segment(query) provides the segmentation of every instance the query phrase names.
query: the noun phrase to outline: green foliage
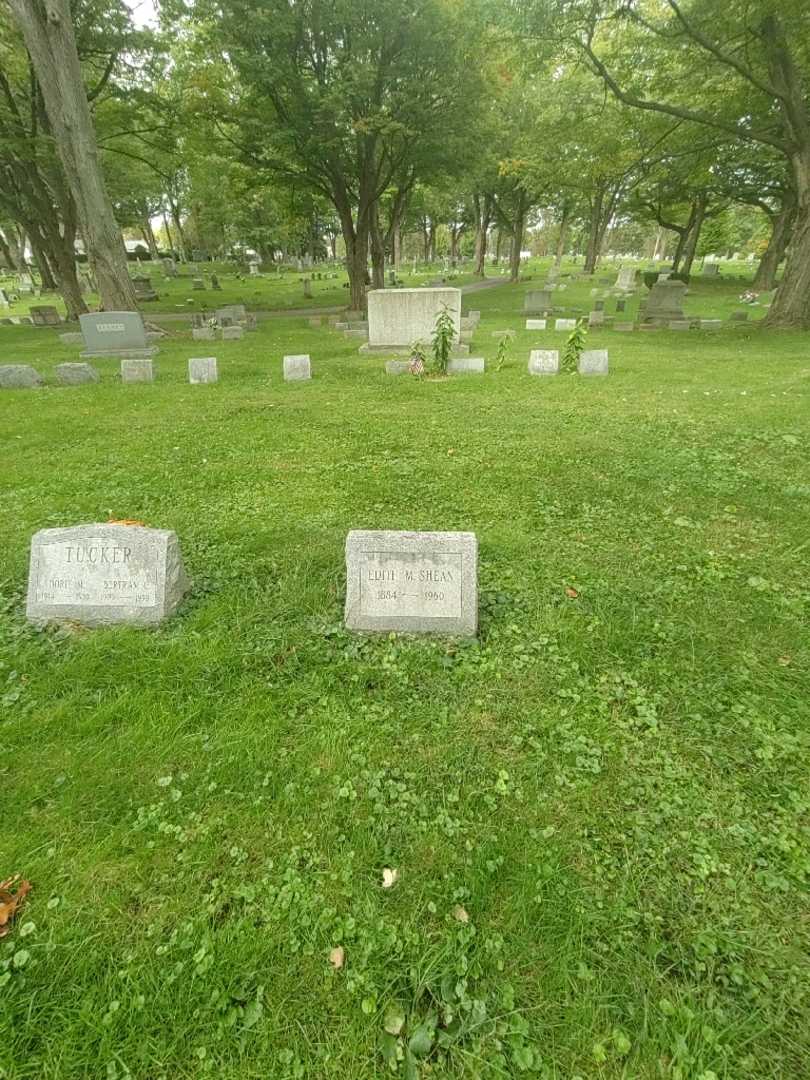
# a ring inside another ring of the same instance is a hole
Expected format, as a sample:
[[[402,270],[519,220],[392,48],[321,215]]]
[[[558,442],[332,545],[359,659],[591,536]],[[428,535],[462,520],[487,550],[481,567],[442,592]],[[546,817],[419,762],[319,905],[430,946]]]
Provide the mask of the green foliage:
[[[450,357],[456,336],[455,324],[446,305],[444,305],[436,317],[432,341],[432,350],[434,370],[441,375],[446,374]]]
[[[577,371],[579,358],[585,347],[588,331],[585,319],[579,319],[576,324],[574,329],[566,340],[565,346],[561,360],[560,373],[573,373]]]
[[[690,280],[690,275],[682,271],[674,271],[669,274],[669,280],[682,282],[688,284]]]
[[[515,336],[511,333],[505,333],[499,338],[496,354],[494,368],[495,372],[499,372],[503,369],[509,354],[511,344]]]
[[[642,279],[645,285],[648,289],[652,289],[652,288],[658,280],[660,275],[659,271],[645,271],[642,276]]]

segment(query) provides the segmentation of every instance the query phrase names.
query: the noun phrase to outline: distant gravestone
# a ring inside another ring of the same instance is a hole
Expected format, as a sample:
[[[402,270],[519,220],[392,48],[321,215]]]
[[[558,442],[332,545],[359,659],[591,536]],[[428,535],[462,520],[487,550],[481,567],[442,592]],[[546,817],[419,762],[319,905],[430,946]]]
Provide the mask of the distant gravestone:
[[[125,358],[149,358],[158,352],[157,347],[149,346],[142,318],[137,312],[105,312],[80,315],[80,324],[86,348],[81,355],[85,358],[102,357],[106,356]]]
[[[194,327],[192,330],[192,337],[194,341],[207,340],[215,340],[215,331],[213,327],[205,327]]]
[[[158,299],[158,295],[152,285],[150,276],[144,275],[139,275],[132,278],[136,299],[140,301],[152,301]]]
[[[559,354],[558,350],[532,350],[528,362],[528,373],[531,375],[555,375],[559,373]]]
[[[214,314],[216,319],[220,321],[225,318],[230,318],[236,322],[240,322],[245,318],[247,313],[245,305],[239,304],[230,304],[217,309]]]
[[[704,262],[702,269],[702,275],[708,277],[717,277],[720,269],[719,264],[712,262]]]
[[[718,330],[722,328],[722,319],[700,319],[700,329],[705,330]]]
[[[369,531],[351,531],[346,540],[346,563],[347,579],[345,621],[347,628],[360,631],[383,631],[422,632],[474,636],[477,630],[477,540],[474,533]]]
[[[299,355],[289,355],[283,357],[283,377],[285,381],[290,381],[307,380],[311,378],[311,366],[309,354],[301,354]]]
[[[204,279],[201,277],[194,277],[192,280],[192,289],[195,291],[205,291],[206,287]]]
[[[153,381],[153,368],[151,359],[139,359],[125,358],[121,360],[121,380],[125,383],[141,383]]]
[[[253,260],[248,263],[249,272],[250,276],[259,276],[261,264],[257,261]]]
[[[608,375],[608,350],[586,350],[579,354],[578,369],[580,375]]]
[[[730,316],[730,321],[737,322],[744,322],[748,320],[748,311],[735,311]]]
[[[616,281],[614,287],[623,291],[629,291],[634,289],[636,285],[636,269],[633,267],[621,267]]]
[[[99,382],[100,376],[96,370],[89,363],[64,363],[57,365],[55,372],[58,383],[62,385],[76,385]]]
[[[155,624],[175,611],[188,587],[183,567],[178,539],[174,532],[122,524],[91,524],[78,527],[43,529],[32,537],[26,617],[32,622],[73,621],[89,626],[123,623],[138,625]]]
[[[687,320],[670,320],[667,325],[668,329],[675,331],[688,331],[691,326],[690,322]]]
[[[485,359],[480,357],[458,356],[450,358],[447,368],[448,374],[475,374],[484,373],[485,369]]]
[[[191,258],[193,263],[207,262],[209,258],[208,251],[205,249],[193,249],[191,253]]]
[[[547,319],[527,319],[524,327],[528,330],[545,330],[547,326]]]
[[[663,323],[684,318],[683,302],[687,287],[685,283],[679,281],[663,280],[660,277],[651,290],[648,297],[645,315],[646,321],[658,321]]]
[[[528,291],[524,297],[524,314],[542,314],[551,309],[553,303],[550,289]]]
[[[304,278],[303,282],[304,290],[304,298],[311,299],[313,295],[312,291],[311,278]]]
[[[589,313],[588,322],[589,329],[590,328],[604,325],[605,319],[605,314],[603,310],[594,310]]]
[[[389,360],[385,362],[385,370],[387,375],[393,375],[408,374],[411,369],[411,360]]]
[[[221,330],[221,340],[240,340],[244,335],[244,329],[240,326],[223,326]]]
[[[205,358],[190,358],[188,362],[189,384],[203,384],[214,383],[218,381],[217,362],[216,358],[212,357]]]
[[[577,319],[559,318],[555,320],[555,325],[554,327],[555,331],[572,331],[576,329]]]
[[[168,277],[175,278],[177,275],[177,267],[173,258],[167,258],[160,259],[164,274]]]
[[[631,332],[634,330],[634,326],[633,322],[615,322],[613,325],[613,330],[621,332]]]
[[[33,388],[43,384],[43,379],[36,370],[28,365],[14,364],[10,365],[0,365],[0,389]]]
[[[217,275],[212,273],[211,278],[211,287],[213,291],[223,291]]]
[[[30,313],[32,320],[34,326],[56,326],[61,325],[62,321],[61,317],[56,307],[50,306],[30,306]]]
[[[594,303],[594,311],[599,312],[603,312],[605,307],[605,299],[596,299]]]

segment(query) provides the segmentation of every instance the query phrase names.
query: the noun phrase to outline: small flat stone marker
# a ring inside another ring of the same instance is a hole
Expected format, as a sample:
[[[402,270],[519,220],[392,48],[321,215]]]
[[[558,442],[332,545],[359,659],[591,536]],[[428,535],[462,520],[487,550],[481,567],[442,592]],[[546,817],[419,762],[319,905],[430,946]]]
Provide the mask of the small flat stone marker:
[[[530,354],[528,365],[528,373],[531,375],[555,375],[559,373],[559,354],[558,350],[533,350]]]
[[[580,354],[578,366],[579,375],[608,375],[608,350],[585,350]]]
[[[28,365],[0,365],[0,389],[25,388],[33,388],[43,384],[43,379],[35,369]]]
[[[700,319],[700,329],[705,330],[717,330],[722,329],[722,319]]]
[[[546,330],[547,324],[547,319],[526,319],[525,330]]]
[[[389,360],[385,362],[385,370],[387,375],[395,375],[408,374],[410,369],[410,360]]]
[[[175,611],[188,587],[183,567],[178,538],[172,531],[117,524],[90,524],[76,527],[43,529],[32,537],[26,616],[32,622],[75,621],[87,626],[99,626],[119,623],[146,625],[157,623]]]
[[[667,325],[669,330],[678,331],[686,331],[690,329],[691,325],[688,320],[670,320]]]
[[[209,327],[197,327],[192,329],[192,336],[193,340],[215,340],[215,332],[213,328]]]
[[[58,364],[55,370],[57,382],[62,385],[76,385],[99,382],[100,376],[94,367],[88,363],[75,362]]]
[[[633,322],[617,322],[613,324],[613,330],[621,332],[632,332],[634,328]]]
[[[121,359],[121,378],[123,383],[153,382],[153,368],[151,359]]]
[[[347,535],[346,548],[347,586],[345,620],[346,628],[362,631],[392,631],[437,633],[474,636],[477,630],[477,539],[474,533],[370,531],[352,531]]]
[[[311,378],[311,367],[310,356],[307,354],[291,355],[283,357],[283,377],[285,381],[307,380]]]
[[[217,362],[216,357],[208,357],[204,358],[189,358],[188,364],[189,384],[201,384],[214,383],[218,381]]]
[[[242,326],[223,326],[221,330],[221,336],[222,340],[238,340],[242,339],[244,332]]]
[[[462,356],[460,357],[450,357],[447,368],[448,374],[477,374],[485,372],[485,359],[481,357],[476,357]]]
[[[554,327],[555,331],[573,331],[576,327],[576,320],[574,319],[559,318],[555,320],[555,325]]]

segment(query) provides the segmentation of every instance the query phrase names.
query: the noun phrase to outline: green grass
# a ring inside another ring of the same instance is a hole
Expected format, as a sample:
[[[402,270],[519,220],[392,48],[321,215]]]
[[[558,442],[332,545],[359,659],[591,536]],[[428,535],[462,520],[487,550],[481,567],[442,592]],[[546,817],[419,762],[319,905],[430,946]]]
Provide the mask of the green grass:
[[[389,378],[340,333],[277,317],[239,342],[194,343],[180,328],[160,347],[154,385],[119,385],[115,361],[99,361],[100,385],[0,393],[0,878],[20,872],[34,883],[23,917],[0,946],[0,1069],[8,1080],[340,1077],[364,1080],[390,1075],[383,1055],[414,1051],[397,1075],[447,1080],[519,1076],[692,1080],[803,1077],[808,1059],[808,601],[808,337],[742,328],[719,333],[589,334],[589,345],[610,347],[609,378],[529,378],[524,369],[530,345],[560,346],[564,334],[518,332],[502,372],[440,381]],[[22,616],[29,541],[37,528],[129,516],[178,531],[193,588],[180,614],[155,630],[33,630]],[[344,535],[358,528],[473,529],[479,537],[481,635],[476,642],[348,635],[342,628]],[[467,297],[483,314],[472,353],[495,357],[494,329],[522,327],[522,285]],[[54,331],[2,327],[2,362],[31,362],[46,374],[78,350],[58,345]],[[217,355],[221,382],[192,388],[184,380],[188,356]],[[281,354],[309,351],[314,381],[283,384]],[[729,300],[716,284],[695,287],[688,303],[710,315]],[[383,1031],[390,1010],[405,1018],[399,1041]],[[381,888],[384,867],[400,870],[394,889]],[[334,972],[328,954],[343,945],[346,966]]]

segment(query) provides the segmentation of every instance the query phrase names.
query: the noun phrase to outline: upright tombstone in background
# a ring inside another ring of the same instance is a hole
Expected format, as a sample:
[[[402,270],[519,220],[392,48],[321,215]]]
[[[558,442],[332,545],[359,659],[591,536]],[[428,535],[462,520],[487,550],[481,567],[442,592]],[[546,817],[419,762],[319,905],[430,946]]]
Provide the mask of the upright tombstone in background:
[[[175,611],[188,587],[176,534],[170,531],[123,524],[107,523],[41,530],[32,537],[26,617],[33,622],[72,621],[89,626],[116,624],[147,625],[157,623]]]
[[[346,588],[345,621],[347,628],[360,631],[383,631],[423,632],[475,636],[477,628],[477,539],[474,533],[443,532],[351,531],[346,540]]]
[[[551,310],[552,304],[551,289],[544,289],[542,290],[534,290],[526,292],[524,299],[524,314],[537,314],[542,315]]]
[[[136,312],[100,312],[80,315],[79,319],[85,346],[82,358],[105,357],[132,358],[149,358],[158,352],[157,346],[149,346],[142,317]]]
[[[680,281],[667,279],[663,280],[659,277],[650,292],[647,301],[644,322],[664,325],[672,320],[680,320],[684,319],[683,305],[684,297],[687,290],[686,284]]]
[[[614,288],[624,291],[630,291],[634,289],[636,285],[636,269],[633,267],[622,267],[619,272]]]
[[[454,343],[459,342],[461,311],[461,291],[454,288],[405,288],[394,290],[372,290],[367,294],[368,306],[368,349],[376,347],[406,347],[418,341],[428,343],[432,338],[437,317],[446,306],[454,327]]]
[[[34,326],[58,326],[62,324],[62,319],[56,307],[44,305],[30,306],[30,314]]]

